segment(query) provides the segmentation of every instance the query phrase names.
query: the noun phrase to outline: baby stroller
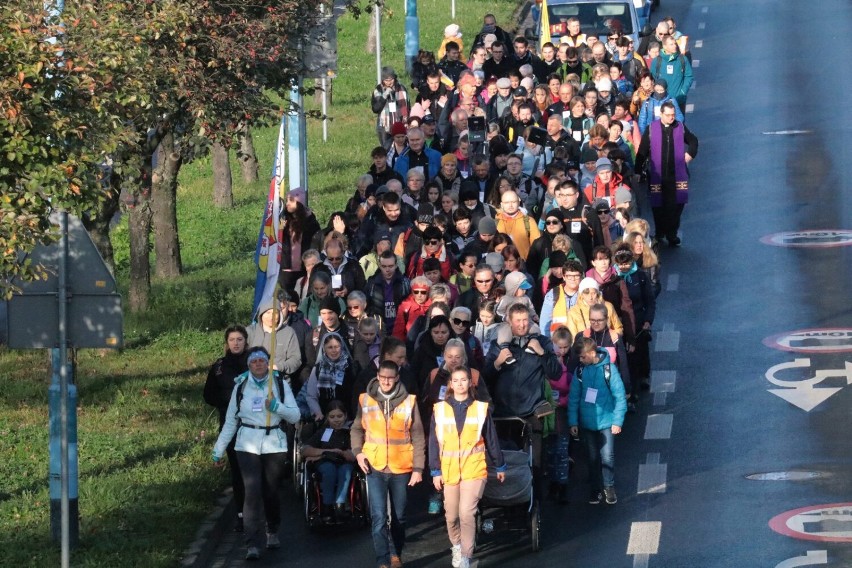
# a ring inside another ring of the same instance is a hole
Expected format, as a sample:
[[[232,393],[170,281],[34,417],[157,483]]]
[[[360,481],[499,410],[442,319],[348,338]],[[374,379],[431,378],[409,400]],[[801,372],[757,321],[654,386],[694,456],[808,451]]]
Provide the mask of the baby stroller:
[[[493,418],[507,467],[505,482],[501,483],[497,481],[495,468],[489,465],[488,478],[483,495],[479,503],[479,512],[477,516],[477,534],[493,530],[495,521],[502,521],[508,530],[529,530],[532,550],[537,552],[540,547],[540,507],[537,496],[534,491],[533,472],[534,457],[532,448],[530,427],[526,421],[519,417]]]

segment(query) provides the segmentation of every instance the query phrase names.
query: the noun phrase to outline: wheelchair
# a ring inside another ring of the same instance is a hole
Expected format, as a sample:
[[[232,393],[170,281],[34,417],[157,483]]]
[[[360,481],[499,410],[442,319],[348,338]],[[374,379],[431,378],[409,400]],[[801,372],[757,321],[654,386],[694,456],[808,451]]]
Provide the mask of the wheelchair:
[[[306,523],[311,530],[318,529],[322,527],[332,527],[347,524],[362,527],[370,527],[369,500],[366,477],[357,465],[353,463],[353,471],[347,492],[347,500],[345,504],[346,518],[337,520],[333,524],[323,521],[321,513],[321,494],[320,485],[321,473],[314,467],[318,460],[310,461],[302,460],[300,476],[302,483],[301,491],[303,498],[304,514]]]

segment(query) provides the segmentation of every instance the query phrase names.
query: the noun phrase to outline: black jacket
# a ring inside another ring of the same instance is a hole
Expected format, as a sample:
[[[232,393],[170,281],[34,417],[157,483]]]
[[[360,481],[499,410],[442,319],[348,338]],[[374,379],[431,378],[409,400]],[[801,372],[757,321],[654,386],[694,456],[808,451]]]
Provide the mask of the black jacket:
[[[217,360],[211,367],[208,373],[203,392],[203,396],[206,403],[216,408],[219,414],[219,425],[221,429],[225,421],[228,406],[235,386],[234,379],[248,370],[245,353],[236,356],[229,352],[225,356]]]
[[[393,329],[396,317],[396,310],[403,300],[409,296],[411,291],[410,281],[397,270],[392,281],[393,298],[386,298],[384,294],[385,282],[382,275],[379,271],[368,279],[364,290],[367,297],[367,314],[381,316],[385,323],[385,329],[390,333]],[[392,303],[393,317],[389,317],[391,305]]]

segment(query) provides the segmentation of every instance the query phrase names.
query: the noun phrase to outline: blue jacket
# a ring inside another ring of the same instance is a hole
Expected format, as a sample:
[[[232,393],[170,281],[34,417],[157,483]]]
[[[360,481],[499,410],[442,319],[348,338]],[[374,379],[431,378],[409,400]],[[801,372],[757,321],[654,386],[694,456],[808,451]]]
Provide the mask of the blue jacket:
[[[536,355],[534,351],[523,348],[515,338],[508,347],[516,361],[514,364],[502,366],[498,371],[493,364],[501,350],[493,345],[486,359],[483,374],[494,404],[494,415],[499,417],[514,416],[529,416],[544,399],[544,379],[556,380],[561,376],[562,368],[554,352],[551,340],[541,335],[532,335],[528,338],[536,338],[545,353],[541,356]]]
[[[598,431],[610,428],[613,425],[622,426],[627,407],[624,385],[616,365],[610,363],[609,355],[605,349],[598,348],[597,353],[600,358],[599,362],[593,365],[579,367],[572,379],[568,404],[568,426],[579,426],[584,429]],[[608,369],[610,376],[609,385],[606,381],[605,374]],[[596,389],[596,395],[589,395],[589,389]],[[594,398],[594,402],[588,402],[589,398]]]
[[[423,151],[427,156],[429,167],[429,172],[424,172],[426,179],[431,180],[440,172],[442,155],[437,151],[428,147],[424,147]],[[409,170],[409,160],[412,152],[408,151],[397,159],[394,170],[407,179],[407,175]]]
[[[672,96],[667,94],[663,99],[657,100],[653,95],[646,100],[641,107],[638,119],[638,126],[641,134],[644,134],[650,124],[659,118],[659,109],[664,102],[671,101],[674,103],[677,121],[683,122],[683,114],[681,110],[680,105]]]

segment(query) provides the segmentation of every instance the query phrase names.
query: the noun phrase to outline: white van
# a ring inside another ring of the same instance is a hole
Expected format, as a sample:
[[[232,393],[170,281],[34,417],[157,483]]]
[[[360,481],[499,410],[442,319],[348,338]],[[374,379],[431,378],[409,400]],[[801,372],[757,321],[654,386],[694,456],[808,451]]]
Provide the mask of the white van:
[[[574,17],[579,18],[581,32],[587,36],[594,35],[604,42],[614,25],[622,30],[623,35],[632,37],[637,48],[642,30],[648,25],[653,0],[547,0],[547,9],[549,18],[551,42],[558,45],[560,36],[567,34],[567,19]],[[539,38],[543,31],[539,29]]]

